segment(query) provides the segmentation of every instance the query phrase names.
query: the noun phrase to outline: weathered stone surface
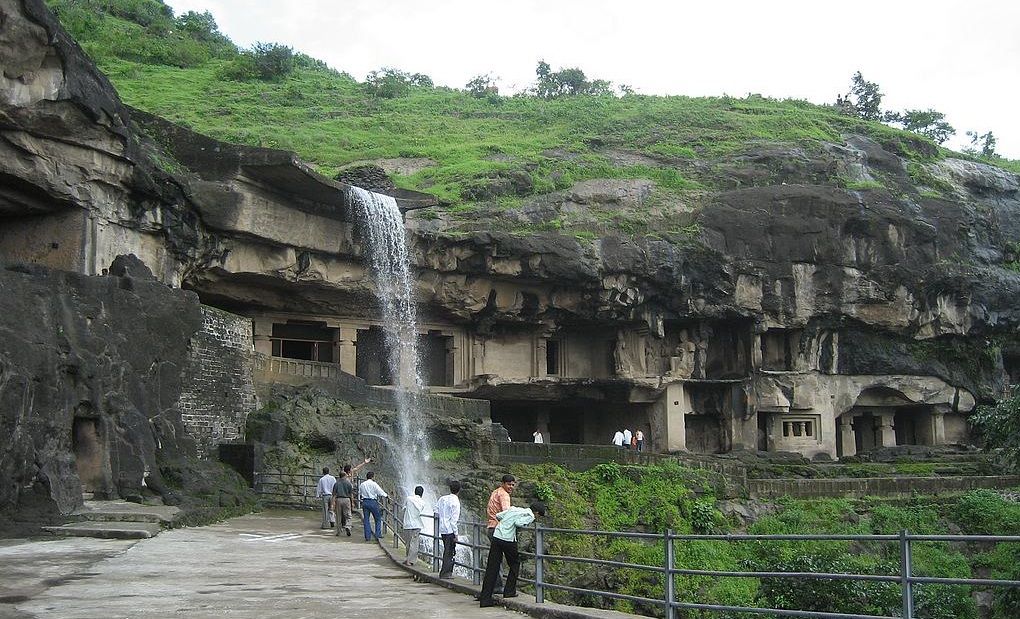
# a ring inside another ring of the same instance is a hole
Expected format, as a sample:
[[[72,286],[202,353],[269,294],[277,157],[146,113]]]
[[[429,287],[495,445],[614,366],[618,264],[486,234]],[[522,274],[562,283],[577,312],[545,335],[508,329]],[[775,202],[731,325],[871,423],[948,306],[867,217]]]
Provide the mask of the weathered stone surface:
[[[136,502],[152,496],[196,509],[194,490],[229,496],[231,504],[245,492],[217,478],[219,467],[198,464],[196,444],[185,430],[178,404],[183,386],[182,379],[191,362],[188,343],[203,322],[197,297],[192,293],[171,290],[160,282],[126,277],[92,277],[40,268],[7,266],[0,271],[0,452],[0,478],[9,481],[0,488],[0,528],[6,530],[59,520],[81,506],[83,489],[101,498],[125,498]]]

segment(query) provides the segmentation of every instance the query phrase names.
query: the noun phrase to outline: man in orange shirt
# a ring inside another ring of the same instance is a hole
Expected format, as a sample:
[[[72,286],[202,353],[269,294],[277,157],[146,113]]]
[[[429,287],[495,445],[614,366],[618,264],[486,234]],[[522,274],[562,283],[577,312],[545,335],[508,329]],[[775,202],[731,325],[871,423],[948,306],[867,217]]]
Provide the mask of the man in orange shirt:
[[[507,474],[501,478],[501,485],[494,490],[490,495],[487,507],[487,535],[491,546],[495,529],[499,522],[495,515],[511,508],[511,500],[510,496],[517,484],[516,478],[513,475]],[[502,589],[503,583],[502,570],[500,565],[500,572],[497,577],[495,589]]]

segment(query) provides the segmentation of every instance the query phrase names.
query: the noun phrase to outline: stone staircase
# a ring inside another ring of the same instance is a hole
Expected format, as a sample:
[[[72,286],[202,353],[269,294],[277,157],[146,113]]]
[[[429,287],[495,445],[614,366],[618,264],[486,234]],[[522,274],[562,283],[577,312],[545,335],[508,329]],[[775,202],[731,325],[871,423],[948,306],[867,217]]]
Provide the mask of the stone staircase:
[[[162,529],[170,526],[178,515],[179,508],[161,505],[144,505],[117,500],[111,501],[97,501],[86,495],[83,507],[72,514],[76,521],[59,526],[43,527],[47,531],[59,536],[90,537],[113,539],[145,539],[157,535]]]

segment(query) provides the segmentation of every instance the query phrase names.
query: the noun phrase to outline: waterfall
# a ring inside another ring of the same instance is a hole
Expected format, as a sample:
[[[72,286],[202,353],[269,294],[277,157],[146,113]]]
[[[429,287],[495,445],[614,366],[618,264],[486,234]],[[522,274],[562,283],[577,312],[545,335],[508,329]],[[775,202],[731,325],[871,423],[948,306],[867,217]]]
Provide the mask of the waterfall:
[[[424,420],[417,400],[424,390],[424,383],[419,366],[415,303],[413,296],[413,282],[403,220],[394,198],[351,186],[347,195],[358,213],[367,249],[365,257],[369,263],[376,286],[384,328],[388,368],[395,387],[398,412],[396,447],[392,452],[400,459],[395,468],[401,476],[402,496],[395,496],[399,501],[411,493],[417,483],[429,487],[426,462],[429,456]]]

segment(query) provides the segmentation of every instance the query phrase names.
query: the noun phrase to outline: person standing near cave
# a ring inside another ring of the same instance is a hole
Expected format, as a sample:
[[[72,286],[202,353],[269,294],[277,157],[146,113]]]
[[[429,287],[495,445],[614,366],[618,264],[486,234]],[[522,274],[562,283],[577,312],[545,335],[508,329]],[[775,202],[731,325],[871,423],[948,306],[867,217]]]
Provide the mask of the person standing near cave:
[[[490,495],[487,505],[487,536],[490,542],[490,549],[492,544],[495,529],[499,523],[497,518],[497,514],[510,508],[511,506],[511,495],[515,488],[517,483],[516,479],[513,475],[507,474],[501,478],[501,484]],[[502,586],[503,580],[500,567],[497,567],[496,580],[493,586]]]
[[[337,515],[337,525],[335,535],[339,536],[342,529],[348,537],[352,535],[351,527],[353,506],[354,487],[347,469],[351,466],[347,465],[342,473],[340,477],[334,485],[333,494],[334,509]]]
[[[417,485],[412,494],[405,498],[405,509],[403,519],[403,526],[405,534],[406,550],[404,565],[411,566],[415,565],[419,549],[419,538],[422,527],[422,512],[426,509],[426,504],[423,498],[424,489],[422,485]]]
[[[374,480],[374,471],[369,471],[366,475],[366,480],[359,484],[359,497],[363,512],[363,520],[365,541],[372,541],[373,537],[369,516],[373,517],[375,522],[374,539],[379,540],[382,536],[382,511],[379,499],[389,496]]]
[[[517,536],[519,529],[533,523],[537,516],[545,516],[546,506],[540,502],[534,502],[530,508],[512,507],[496,515],[498,524],[494,532],[489,552],[479,600],[479,607],[490,607],[494,605],[493,597],[501,565],[505,557],[509,568],[502,594],[504,599],[518,596],[516,588],[520,566],[520,559]]]
[[[316,497],[321,499],[322,516],[321,529],[329,529],[332,525],[330,514],[332,502],[332,494],[336,479],[330,472],[328,467],[322,468],[322,476],[318,481],[316,489]]]
[[[458,523],[460,515],[460,501],[458,495],[461,488],[460,481],[452,480],[449,484],[450,493],[439,498],[435,507],[435,513],[437,521],[438,532],[442,539],[444,548],[439,577],[443,579],[452,579],[454,575],[455,554],[458,535]]]

